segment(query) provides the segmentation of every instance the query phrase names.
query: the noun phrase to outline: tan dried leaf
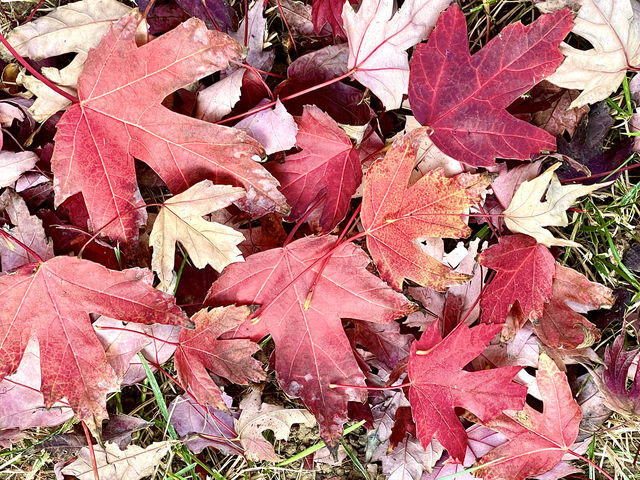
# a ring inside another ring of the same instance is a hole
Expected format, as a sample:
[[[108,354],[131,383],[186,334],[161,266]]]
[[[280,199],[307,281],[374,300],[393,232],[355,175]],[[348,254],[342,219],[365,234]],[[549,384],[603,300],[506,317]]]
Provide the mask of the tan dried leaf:
[[[312,428],[316,422],[314,416],[306,410],[300,409],[288,409],[284,407],[262,402],[261,397],[261,390],[256,388],[251,391],[240,403],[241,415],[235,422],[235,428],[248,459],[258,461],[262,460],[275,462],[280,460],[272,445],[261,433],[266,430],[271,430],[277,440],[287,440],[293,424],[303,424]]]
[[[95,457],[100,480],[138,480],[153,474],[160,461],[169,451],[169,442],[155,442],[145,448],[134,445],[128,446],[125,450],[121,450],[116,443],[106,443],[104,448],[99,445],[94,445]],[[62,469],[62,474],[73,476],[80,480],[94,480],[94,475],[91,456],[87,446],[80,450],[77,460]]]
[[[38,60],[70,53],[78,53],[70,65],[60,70],[50,67],[42,69],[42,74],[53,82],[65,87],[74,95],[78,78],[90,49],[96,47],[111,24],[129,12],[131,8],[115,0],[83,0],[56,8],[49,14],[14,29],[8,34],[7,39],[20,55]],[[53,91],[38,80],[30,76],[21,75],[17,82],[39,97],[29,110],[36,121],[42,121],[70,104],[68,100]],[[13,58],[4,46],[0,48],[1,56],[6,59]]]
[[[189,255],[190,261],[198,268],[203,268],[208,264],[219,272],[230,263],[243,260],[237,245],[245,239],[242,234],[230,227],[205,220],[203,216],[227,206],[245,195],[244,189],[225,185],[215,185],[211,180],[204,180],[194,185],[184,192],[173,197],[165,202],[155,221],[150,235],[149,244],[153,247],[152,268],[157,274],[160,280],[160,289],[168,292],[171,288],[176,242],[180,242]]]
[[[523,182],[516,191],[507,209],[503,212],[506,226],[512,233],[523,233],[536,239],[539,243],[548,247],[555,245],[579,247],[579,243],[554,237],[544,226],[568,226],[568,220],[566,211],[578,198],[611,184],[612,182],[590,185],[573,184],[567,185],[561,184],[554,172],[561,164],[557,163],[532,180]],[[542,200],[546,191],[546,199]]]

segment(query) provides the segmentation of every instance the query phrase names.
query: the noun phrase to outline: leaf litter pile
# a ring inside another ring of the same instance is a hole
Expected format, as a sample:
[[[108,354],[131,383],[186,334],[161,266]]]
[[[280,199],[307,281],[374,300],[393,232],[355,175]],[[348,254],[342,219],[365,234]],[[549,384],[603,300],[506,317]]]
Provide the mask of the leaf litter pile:
[[[596,462],[595,447],[608,430],[637,425],[640,403],[637,344],[640,247],[637,229],[635,132],[640,126],[634,106],[640,91],[640,3],[636,0],[553,0],[515,5],[520,13],[501,22],[504,1],[455,3],[450,0],[279,0],[229,4],[222,0],[159,0],[132,5],[114,0],[84,0],[31,12],[4,29],[2,73],[0,179],[0,461],[3,478],[113,479],[166,478],[295,478],[486,479],[633,478],[623,472],[640,472],[633,458],[622,468],[612,456]],[[322,475],[322,462],[354,466]],[[235,474],[225,471],[223,463],[240,460]]]

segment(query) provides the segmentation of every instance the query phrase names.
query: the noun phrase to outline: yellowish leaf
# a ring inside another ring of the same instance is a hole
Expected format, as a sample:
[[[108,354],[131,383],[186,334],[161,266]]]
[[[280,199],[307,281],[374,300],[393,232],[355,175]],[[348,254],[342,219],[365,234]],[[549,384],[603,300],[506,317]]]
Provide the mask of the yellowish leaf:
[[[554,245],[579,247],[579,243],[554,237],[551,232],[543,227],[550,226],[567,226],[569,222],[566,211],[578,198],[587,195],[596,190],[611,184],[612,182],[590,185],[573,184],[567,185],[561,184],[554,172],[561,164],[557,163],[532,180],[523,182],[515,193],[509,207],[503,212],[506,226],[512,233],[521,233],[534,237],[540,244],[550,247]],[[545,201],[541,200],[546,191]]]
[[[180,242],[189,255],[190,261],[198,268],[203,268],[208,264],[219,272],[230,263],[244,260],[237,245],[244,240],[244,236],[233,228],[205,220],[203,216],[227,206],[244,196],[245,192],[243,188],[213,184],[209,179],[195,184],[184,192],[166,201],[154,223],[150,238],[150,244],[153,248],[152,267],[160,279],[160,288],[164,291],[170,291],[172,282],[176,242]]]

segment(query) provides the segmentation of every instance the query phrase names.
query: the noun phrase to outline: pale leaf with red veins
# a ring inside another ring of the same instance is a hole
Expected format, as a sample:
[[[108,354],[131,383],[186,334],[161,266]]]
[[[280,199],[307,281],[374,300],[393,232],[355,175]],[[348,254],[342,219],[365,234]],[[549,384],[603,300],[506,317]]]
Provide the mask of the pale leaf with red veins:
[[[20,152],[1,151],[0,154],[0,187],[7,187],[13,185],[20,177],[24,173],[33,168],[39,159],[37,155],[33,152],[28,151]]]
[[[472,56],[469,52],[465,17],[460,8],[455,4],[442,15],[428,42],[417,47],[412,57],[409,87],[409,99],[416,120],[432,129],[431,139],[443,153],[472,166],[491,166],[496,157],[526,159],[542,150],[555,150],[556,145],[554,137],[545,131],[512,116],[505,110],[509,105],[541,80],[552,73],[564,58],[557,47],[573,26],[571,13],[567,10],[543,16],[527,27],[517,22],[505,28],[479,51]]]
[[[465,214],[473,203],[479,201],[488,183],[488,177],[481,175],[461,174],[451,178],[445,176],[441,169],[428,172],[412,186],[408,184],[416,159],[416,155],[423,130],[416,130],[396,141],[383,159],[375,163],[368,172],[364,182],[361,217],[367,236],[367,246],[381,277],[396,289],[401,290],[405,279],[439,290],[467,281],[471,277],[456,272],[419,249],[419,242],[429,237],[462,238],[467,237],[471,230],[465,222]]]
[[[506,436],[508,441],[492,450],[476,464],[483,467],[474,474],[486,480],[524,480],[549,472],[561,462],[563,457],[570,449],[577,437],[582,416],[580,407],[573,398],[566,376],[547,355],[541,354],[539,361],[539,367],[537,375],[537,383],[541,393],[543,402],[542,414],[527,404],[522,411],[506,413],[485,424],[490,428]]]
[[[524,405],[527,388],[511,381],[521,369],[518,365],[472,372],[466,371],[462,368],[480,354],[500,330],[501,325],[482,325],[472,328],[463,323],[443,339],[440,334],[439,325],[435,321],[412,346],[408,367],[408,376],[410,381],[409,398],[417,428],[417,435],[425,449],[434,437],[446,448],[451,457],[459,461],[464,459],[467,446],[467,435],[453,407],[462,407],[484,421],[488,421],[498,416],[506,409],[519,409]],[[496,391],[500,391],[500,395],[496,397]]]
[[[298,131],[298,127],[293,117],[278,99],[273,108],[260,111],[252,115],[247,116],[237,123],[234,127],[245,132],[261,144],[265,150],[266,154],[270,155],[277,152],[286,151],[292,148],[296,143],[296,135]],[[269,102],[265,99],[256,105],[259,107]]]
[[[348,70],[355,70],[353,77],[369,89],[380,99],[387,110],[398,109],[401,105],[403,96],[409,91],[409,66],[407,50],[427,38],[433,29],[442,10],[451,4],[451,0],[409,0],[403,3],[402,7],[393,14],[394,0],[364,0],[356,13],[349,2],[344,3],[342,17],[349,47]]]
[[[147,163],[164,181],[173,193],[177,193],[206,178],[218,183],[241,185],[247,190],[247,196],[240,204],[256,215],[277,209],[287,212],[285,199],[277,190],[277,181],[253,159],[264,154],[260,145],[241,131],[211,124],[170,111],[161,104],[166,96],[200,78],[226,67],[230,60],[240,55],[241,47],[226,35],[206,29],[205,24],[196,19],[191,19],[164,35],[140,47],[136,47],[135,32],[140,20],[140,13],[132,13],[114,25],[96,49],[90,52],[78,85],[79,102],[70,107],[58,122],[52,164],[57,205],[75,193],[82,192],[95,231],[103,227],[102,234],[127,242],[136,241],[139,227],[146,217],[136,181],[134,157]]]
[[[126,322],[190,325],[188,319],[175,304],[174,298],[164,294],[152,287],[152,275],[148,270],[136,269],[114,271],[92,262],[71,257],[60,256],[39,264],[29,264],[0,277],[0,294],[3,299],[3,307],[0,311],[0,356],[4,360],[0,365],[0,380],[17,370],[30,336],[38,337],[41,357],[42,391],[47,407],[64,397],[77,415],[95,430],[99,430],[101,420],[107,418],[106,393],[118,390],[117,376],[106,360],[104,349],[93,331],[89,314],[94,313],[106,315]]]
[[[38,255],[43,261],[54,257],[53,244],[46,236],[41,220],[36,215],[31,215],[23,198],[11,189],[6,189],[0,196],[0,212],[4,212],[14,227],[7,229],[8,233]],[[16,243],[6,238],[0,244],[0,261],[3,272],[11,271],[23,265],[37,261],[32,254]]]
[[[480,301],[483,322],[501,324],[507,322],[507,317],[517,302],[522,318],[522,323],[528,319],[536,320],[542,317],[545,304],[551,296],[553,279],[556,271],[555,266],[555,260],[549,250],[544,246],[537,243],[533,238],[523,235],[502,236],[499,243],[484,251],[478,258],[479,263],[484,266],[496,271],[495,277],[485,288]]]
[[[250,381],[258,382],[264,380],[265,376],[260,363],[251,357],[260,347],[247,339],[224,339],[218,338],[247,320],[250,313],[249,307],[240,307],[230,306],[216,308],[210,310],[204,309],[195,314],[191,319],[195,324],[195,330],[182,329],[179,338],[179,344],[175,354],[175,365],[181,385],[187,389],[202,403],[206,403],[218,409],[226,408],[219,388],[211,378],[209,371],[236,384],[246,384]]]
[[[313,105],[304,106],[303,115],[297,119],[298,131],[296,142],[301,151],[287,157],[283,164],[274,163],[268,168],[281,185],[280,189],[291,206],[292,210],[287,220],[298,221],[312,205],[316,204],[311,222],[313,228],[322,232],[329,232],[345,217],[350,205],[351,198],[361,183],[362,177],[362,170],[358,154],[347,135],[329,115]]]
[[[346,388],[330,388],[331,384],[364,386],[364,376],[355,358],[341,322],[342,317],[384,324],[413,310],[413,304],[366,270],[370,260],[363,250],[351,243],[341,245],[333,252],[338,237],[328,236],[319,238],[307,237],[293,242],[282,248],[273,249],[247,257],[245,263],[231,264],[212,286],[205,304],[228,304],[261,305],[255,325],[245,324],[243,333],[256,340],[270,333],[275,343],[275,368],[279,383],[287,394],[301,399],[318,420],[322,438],[331,446],[335,445],[341,435],[343,423],[347,420],[347,404],[348,400],[363,401],[366,397],[366,391]]]

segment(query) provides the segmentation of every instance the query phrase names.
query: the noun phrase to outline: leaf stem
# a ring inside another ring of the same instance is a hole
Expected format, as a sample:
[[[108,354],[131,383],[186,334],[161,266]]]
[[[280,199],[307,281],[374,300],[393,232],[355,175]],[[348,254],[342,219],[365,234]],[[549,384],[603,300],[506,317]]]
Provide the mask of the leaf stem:
[[[329,388],[333,389],[338,388],[350,388],[363,390],[374,391],[385,391],[390,390],[399,389],[412,386],[413,382],[390,386],[380,387],[359,386],[355,385],[329,384]]]
[[[73,103],[78,103],[79,99],[59,87],[45,77],[27,62],[14,48],[8,41],[2,33],[0,33],[0,41],[9,51],[19,63],[35,77],[53,90]]]
[[[86,438],[91,460],[94,477],[95,480],[100,480],[97,464],[95,453],[93,446],[93,442],[90,433],[86,424],[83,419],[81,422]]]
[[[584,461],[597,470],[605,477],[609,480],[614,480],[612,476],[610,475],[603,469],[591,460],[588,458],[573,451],[569,449],[568,451],[566,452]]]
[[[310,215],[322,202],[326,196],[326,192],[324,192],[307,210],[303,216],[298,220],[288,235],[284,242],[283,247],[285,247],[292,241],[294,236],[297,231]]]

